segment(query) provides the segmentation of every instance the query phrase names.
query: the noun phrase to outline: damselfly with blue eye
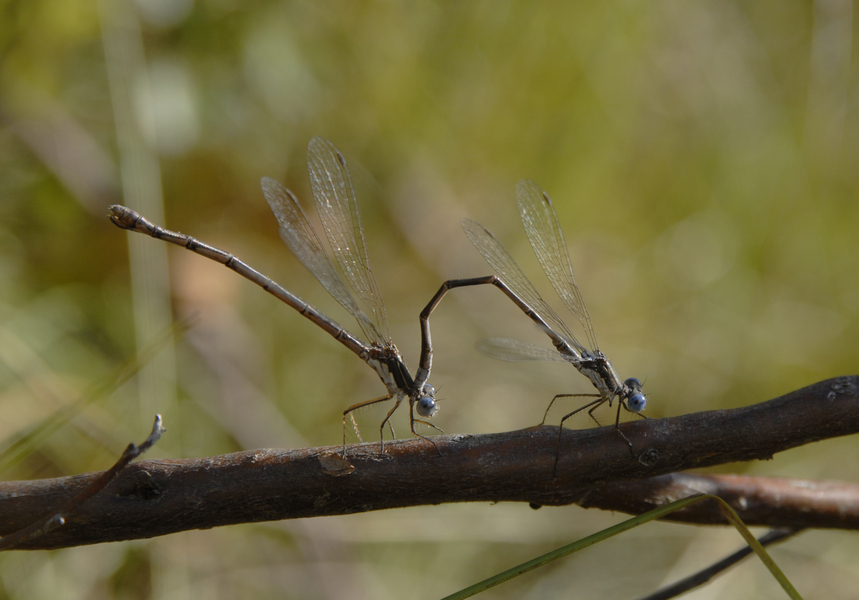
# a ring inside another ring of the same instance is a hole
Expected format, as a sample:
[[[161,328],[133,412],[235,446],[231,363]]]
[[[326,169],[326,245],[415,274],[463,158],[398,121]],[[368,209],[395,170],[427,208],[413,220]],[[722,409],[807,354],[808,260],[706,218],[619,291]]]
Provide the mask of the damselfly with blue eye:
[[[632,451],[632,444],[619,428],[620,408],[638,414],[646,407],[646,400],[640,381],[633,377],[622,382],[607,357],[599,350],[591,320],[576,281],[567,249],[555,210],[549,197],[541,188],[531,181],[523,180],[517,186],[517,201],[521,219],[532,247],[547,277],[567,308],[572,312],[584,330],[588,344],[581,344],[563,321],[543,299],[512,257],[488,230],[473,220],[465,219],[461,223],[468,238],[515,296],[531,311],[530,315],[552,340],[556,351],[517,340],[494,338],[479,343],[478,348],[486,354],[504,360],[547,360],[568,362],[589,379],[597,390],[598,394],[559,394],[553,398],[544,415],[543,424],[553,403],[559,398],[588,396],[596,399],[563,416],[560,422],[558,442],[559,449],[563,422],[584,409],[596,421],[593,411],[606,402],[611,406],[614,399],[619,399],[615,427]]]
[[[422,320],[423,342],[420,367],[413,378],[389,335],[385,310],[376,281],[370,269],[363,229],[350,173],[343,156],[329,140],[317,137],[308,144],[308,164],[314,200],[335,259],[349,284],[370,311],[372,319],[360,308],[338,274],[294,194],[273,179],[263,178],[261,183],[264,195],[279,223],[281,238],[301,262],[336,300],[355,318],[369,343],[356,338],[330,318],[231,254],[183,234],[171,231],[153,224],[131,209],[118,205],[110,206],[110,219],[118,227],[146,234],[183,247],[226,266],[256,284],[299,312],[357,355],[375,370],[388,390],[386,395],[352,405],[343,412],[343,452],[346,453],[346,421],[347,415],[359,440],[363,441],[353,414],[357,409],[394,399],[395,403],[381,423],[380,434],[384,452],[384,431],[386,424],[395,438],[390,419],[405,397],[410,405],[410,428],[413,434],[435,445],[433,441],[415,431],[415,423],[422,423],[440,431],[435,425],[415,417],[432,418],[438,411],[434,388],[427,383],[432,359],[428,324]]]

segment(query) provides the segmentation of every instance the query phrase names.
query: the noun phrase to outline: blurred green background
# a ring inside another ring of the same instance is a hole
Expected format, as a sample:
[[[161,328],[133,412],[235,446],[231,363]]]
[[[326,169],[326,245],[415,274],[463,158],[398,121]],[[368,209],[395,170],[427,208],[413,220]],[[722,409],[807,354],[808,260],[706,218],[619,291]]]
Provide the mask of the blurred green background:
[[[298,194],[312,214],[304,151],[311,136],[322,135],[340,147],[353,171],[375,274],[386,302],[393,337],[413,369],[419,352],[418,312],[444,279],[488,274],[488,268],[459,229],[466,215],[490,227],[558,308],[518,222],[514,189],[519,178],[534,179],[553,197],[600,343],[622,377],[645,379],[651,417],[754,404],[829,377],[856,373],[859,355],[857,62],[852,60],[855,14],[851,2],[467,2],[237,2],[233,0],[32,0],[0,3],[0,437],[5,444],[88,393],[178,320],[193,319],[190,330],[147,362],[139,377],[84,405],[1,474],[6,479],[45,478],[107,468],[128,442],[143,440],[157,411],[169,431],[148,457],[206,456],[253,448],[338,444],[342,408],[383,393],[377,376],[332,338],[236,274],[187,251],[116,229],[105,216],[114,201],[238,255],[355,332],[355,325],[283,246],[258,184],[261,176],[275,177]],[[479,504],[429,507],[335,518],[241,526],[55,552],[0,554],[0,598],[436,598],[626,517],[581,509]],[[442,304],[432,324],[436,355],[432,380],[443,403],[435,423],[450,433],[496,432],[535,425],[555,393],[590,391],[588,382],[565,364],[500,364],[475,352],[474,342],[491,335],[549,343],[496,289],[458,290]],[[635,597],[709,563],[741,544],[735,531],[657,523],[487,592],[487,598]],[[810,532],[772,552],[802,594],[830,598],[852,598],[859,584],[859,541],[849,532]],[[784,453],[765,463],[730,465],[721,471],[856,481],[856,440],[847,437]],[[782,597],[762,565],[752,561],[692,597]],[[381,407],[357,415],[368,440],[385,413]],[[407,433],[405,409],[394,420],[400,435]]]

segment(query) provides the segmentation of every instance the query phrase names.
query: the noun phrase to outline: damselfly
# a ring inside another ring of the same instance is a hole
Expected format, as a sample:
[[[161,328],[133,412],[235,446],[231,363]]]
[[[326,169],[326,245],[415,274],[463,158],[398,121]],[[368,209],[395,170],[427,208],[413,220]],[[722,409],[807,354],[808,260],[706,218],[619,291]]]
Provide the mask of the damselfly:
[[[294,194],[273,179],[263,178],[261,183],[264,195],[279,223],[281,238],[301,262],[323,286],[357,321],[369,344],[352,335],[333,320],[231,254],[186,235],[168,230],[153,224],[131,209],[118,205],[110,206],[110,219],[118,227],[146,234],[183,247],[226,266],[256,284],[299,312],[357,355],[374,369],[388,390],[386,395],[352,405],[343,412],[343,452],[346,452],[346,420],[348,416],[359,440],[363,441],[353,414],[357,409],[394,399],[395,403],[382,422],[379,430],[384,451],[384,431],[386,424],[395,438],[390,419],[405,397],[410,405],[410,428],[413,434],[435,444],[415,430],[415,423],[422,423],[440,431],[438,427],[414,416],[432,418],[438,411],[434,388],[428,382],[432,359],[428,323],[422,322],[422,347],[420,367],[413,378],[390,337],[385,311],[376,281],[370,269],[363,229],[350,173],[343,156],[330,141],[317,137],[308,144],[308,166],[315,203],[335,258],[348,283],[369,309],[372,319],[358,305],[337,272]]]
[[[517,201],[521,218],[531,245],[547,277],[566,306],[578,320],[585,332],[587,345],[580,343],[563,321],[543,299],[512,257],[488,230],[473,220],[463,219],[462,226],[469,239],[515,296],[527,307],[530,317],[537,322],[551,339],[556,351],[517,340],[498,338],[483,341],[477,346],[485,353],[503,360],[548,360],[569,362],[597,388],[598,394],[559,394],[553,398],[542,419],[544,424],[551,407],[558,398],[588,396],[596,399],[563,416],[560,422],[558,442],[559,449],[563,422],[586,408],[595,422],[593,411],[606,402],[611,406],[614,399],[619,399],[615,427],[632,450],[632,445],[619,428],[620,408],[639,414],[647,404],[639,379],[629,378],[622,382],[607,357],[599,350],[591,320],[576,281],[567,249],[555,210],[549,197],[541,188],[531,181],[523,180],[517,186]]]

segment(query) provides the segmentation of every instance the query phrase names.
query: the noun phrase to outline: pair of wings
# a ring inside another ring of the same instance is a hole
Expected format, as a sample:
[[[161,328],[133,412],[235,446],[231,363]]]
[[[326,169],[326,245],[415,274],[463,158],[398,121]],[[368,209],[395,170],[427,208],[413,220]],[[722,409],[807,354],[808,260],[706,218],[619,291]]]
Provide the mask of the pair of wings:
[[[281,238],[299,260],[334,298],[357,320],[366,338],[373,344],[390,345],[391,341],[384,307],[377,283],[370,269],[364,233],[351,176],[344,157],[330,141],[316,136],[308,144],[308,167],[315,204],[335,260],[349,285],[368,309],[372,319],[361,309],[335,268],[294,194],[277,181],[264,177],[261,182],[264,195],[279,224]]]
[[[508,287],[548,324],[553,331],[563,337],[578,351],[598,350],[592,323],[577,284],[561,228],[550,198],[540,187],[531,181],[523,180],[517,186],[517,202],[521,219],[532,247],[547,277],[567,308],[574,314],[584,330],[587,338],[587,347],[578,341],[564,322],[544,300],[509,253],[485,227],[470,219],[463,219],[462,226],[468,238]],[[482,340],[477,346],[482,352],[503,360],[541,360],[566,361],[565,357],[556,351],[517,340],[502,338]]]
[[[358,322],[364,334],[372,343],[387,345],[391,343],[384,306],[377,283],[370,269],[365,238],[350,173],[344,157],[330,141],[315,136],[308,145],[308,166],[315,203],[334,257],[349,284],[372,315],[372,319],[359,307],[332,263],[294,194],[277,181],[269,178],[262,178],[263,193],[279,223],[281,238],[295,255],[323,286]],[[555,290],[583,327],[591,350],[598,349],[591,321],[576,282],[561,228],[549,196],[533,182],[524,180],[517,185],[517,202],[521,218],[532,247]],[[467,236],[503,281],[548,324],[581,352],[586,350],[556,313],[543,299],[512,257],[490,232],[475,221],[464,219],[462,225]],[[567,360],[556,351],[515,340],[496,338],[481,342],[479,346],[486,353],[505,360]]]

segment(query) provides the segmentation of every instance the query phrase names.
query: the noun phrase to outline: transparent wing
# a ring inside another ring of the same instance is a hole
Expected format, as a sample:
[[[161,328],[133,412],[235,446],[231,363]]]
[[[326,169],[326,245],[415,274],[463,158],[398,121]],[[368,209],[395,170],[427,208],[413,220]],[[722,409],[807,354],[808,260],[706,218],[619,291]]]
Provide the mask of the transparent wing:
[[[468,238],[508,287],[533,310],[557,333],[565,337],[575,347],[580,350],[584,350],[563,322],[554,311],[542,298],[533,285],[507,251],[487,229],[475,221],[468,219],[462,219],[461,224]]]
[[[497,359],[508,361],[516,361],[533,360],[546,361],[569,362],[564,356],[557,351],[519,340],[507,338],[491,338],[477,342],[476,347],[481,353]]]
[[[533,249],[547,277],[566,306],[576,317],[584,329],[591,349],[598,350],[591,320],[577,284],[568,252],[555,210],[549,197],[539,186],[529,180],[521,180],[517,186],[517,200],[520,216]]]
[[[375,326],[358,306],[332,264],[319,239],[294,195],[280,183],[264,176],[261,181],[263,193],[280,226],[279,230],[281,238],[291,251],[322,285],[358,322],[366,337],[372,341],[377,341],[382,338]]]
[[[382,332],[383,339],[373,341],[390,342],[385,310],[377,283],[370,269],[364,234],[350,173],[343,156],[331,142],[323,138],[315,137],[308,144],[308,166],[313,194],[318,212],[335,259],[352,289],[371,312],[378,331]]]

